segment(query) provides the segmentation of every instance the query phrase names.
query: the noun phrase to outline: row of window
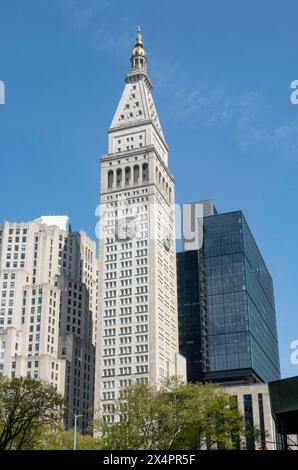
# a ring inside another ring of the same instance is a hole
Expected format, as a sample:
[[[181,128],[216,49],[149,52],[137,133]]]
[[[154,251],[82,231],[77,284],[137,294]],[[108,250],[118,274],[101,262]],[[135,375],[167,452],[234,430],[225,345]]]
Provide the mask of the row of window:
[[[123,357],[119,357],[118,362],[121,365],[126,364],[130,364],[133,362],[133,358],[132,356],[121,356]],[[103,362],[103,366],[105,367],[110,366],[114,366],[116,363],[116,359],[115,357],[111,357],[108,359],[104,359]],[[134,357],[135,358],[135,362],[140,363],[148,362],[148,355],[139,355]]]
[[[133,322],[133,317],[131,316],[120,317],[120,325],[127,324],[132,324]],[[112,326],[116,325],[116,318],[111,318],[104,320],[104,327]],[[148,320],[148,315],[138,315],[135,320],[137,323],[141,323],[149,321]]]
[[[12,228],[10,228],[9,231],[9,235],[19,235],[21,234],[21,230],[20,228],[16,228],[15,230]],[[22,234],[25,235],[28,233],[28,229],[27,228],[23,228],[22,230]]]
[[[18,261],[12,261],[14,262],[7,261],[5,265],[6,268],[24,268],[25,266],[25,262],[23,261],[25,260],[21,261],[20,262],[18,265]]]
[[[140,345],[136,345],[135,348],[135,352],[136,354],[148,352],[148,344],[142,344]],[[132,346],[125,346],[119,348],[119,355],[123,355],[132,354]],[[116,355],[116,348],[114,347],[112,348],[105,348],[103,351],[103,356],[112,356]]]
[[[148,269],[147,267],[143,267],[141,268],[137,268],[135,272],[135,276],[138,276],[143,275],[148,273]],[[131,277],[132,275],[132,270],[124,270],[123,272],[122,270],[119,277],[122,278],[127,277]],[[117,272],[108,272],[110,273],[105,273],[105,279],[116,279],[117,277]]]
[[[103,377],[113,376],[118,375],[131,375],[134,373],[139,374],[144,373],[148,373],[149,368],[148,365],[143,365],[139,366],[136,366],[133,373],[132,369],[133,370],[131,366],[124,367],[120,367],[117,373],[115,368],[103,369]]]
[[[120,336],[118,339],[120,345],[123,345],[132,344],[132,336]],[[104,338],[103,341],[103,345],[106,346],[112,346],[116,345],[116,338],[117,337],[113,336],[112,337]],[[135,338],[135,342],[138,343],[144,343],[148,342],[148,336],[149,335],[146,334],[142,335],[136,335]]]

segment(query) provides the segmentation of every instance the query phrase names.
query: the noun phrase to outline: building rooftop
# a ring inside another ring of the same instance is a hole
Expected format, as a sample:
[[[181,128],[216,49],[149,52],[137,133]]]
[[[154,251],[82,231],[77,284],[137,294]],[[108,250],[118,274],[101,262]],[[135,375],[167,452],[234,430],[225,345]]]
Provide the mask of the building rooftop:
[[[57,226],[59,229],[64,230],[68,232],[70,230],[70,226],[69,217],[65,215],[53,215],[51,216],[41,216],[33,220],[34,221],[41,224],[45,224],[49,226]]]

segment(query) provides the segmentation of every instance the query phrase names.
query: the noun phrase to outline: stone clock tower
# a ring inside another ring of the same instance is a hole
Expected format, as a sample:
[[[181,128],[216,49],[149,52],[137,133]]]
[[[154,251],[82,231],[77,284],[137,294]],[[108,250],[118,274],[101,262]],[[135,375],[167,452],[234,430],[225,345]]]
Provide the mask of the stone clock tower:
[[[175,237],[174,178],[168,167],[168,150],[152,96],[152,85],[147,73],[148,58],[144,48],[141,33],[138,27],[135,46],[131,56],[131,71],[125,76],[125,87],[108,133],[108,154],[101,157],[100,246],[99,297],[99,315],[97,327],[97,347],[95,393],[95,408],[100,404],[107,421],[113,421],[113,401],[118,398],[122,388],[136,381],[147,381],[151,384],[158,384],[159,379],[173,375],[185,377],[185,361],[178,351],[178,332]]]

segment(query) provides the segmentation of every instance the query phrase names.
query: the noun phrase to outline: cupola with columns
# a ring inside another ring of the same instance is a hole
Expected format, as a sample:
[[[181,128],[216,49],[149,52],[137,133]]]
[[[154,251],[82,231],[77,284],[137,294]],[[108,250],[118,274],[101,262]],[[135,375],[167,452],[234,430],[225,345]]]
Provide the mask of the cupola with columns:
[[[147,71],[147,65],[148,59],[146,51],[144,49],[143,43],[140,26],[138,26],[136,39],[135,46],[133,50],[131,56],[132,71],[138,70],[142,71],[146,73]]]

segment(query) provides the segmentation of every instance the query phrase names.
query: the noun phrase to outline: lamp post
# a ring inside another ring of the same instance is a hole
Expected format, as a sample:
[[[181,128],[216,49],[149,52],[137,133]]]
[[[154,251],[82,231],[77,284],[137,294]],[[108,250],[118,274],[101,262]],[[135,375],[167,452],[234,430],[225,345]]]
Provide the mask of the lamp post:
[[[72,410],[65,406],[65,410],[66,408],[74,417],[74,428],[73,445],[73,450],[76,450],[77,442],[77,420],[79,417],[83,417],[83,415],[81,414],[75,414]]]
[[[82,415],[77,415],[73,413],[75,419],[74,426],[74,437],[73,446],[73,450],[76,450],[77,432],[77,420],[78,418],[84,416]]]

